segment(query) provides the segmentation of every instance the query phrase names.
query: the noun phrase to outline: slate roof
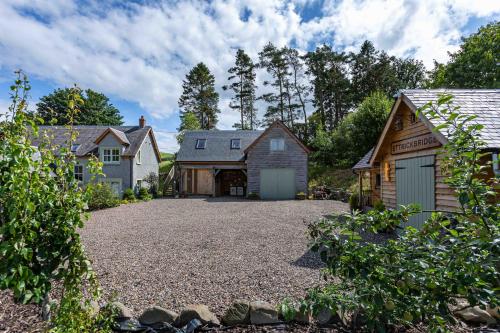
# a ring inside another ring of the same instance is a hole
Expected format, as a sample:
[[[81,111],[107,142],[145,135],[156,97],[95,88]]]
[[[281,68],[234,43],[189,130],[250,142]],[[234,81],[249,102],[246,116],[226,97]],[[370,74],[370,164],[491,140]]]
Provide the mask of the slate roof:
[[[97,152],[98,145],[94,143],[99,136],[100,136],[107,130],[111,128],[114,133],[121,136],[122,141],[129,142],[122,154],[122,156],[135,156],[141,145],[144,139],[152,129],[149,125],[142,128],[138,126],[74,126],[74,129],[78,134],[74,144],[80,145],[79,146],[75,153],[76,156],[81,157]],[[51,144],[61,146],[67,143],[70,134],[68,129],[63,126],[39,126],[39,138],[33,138],[33,145],[38,146],[43,139],[44,134],[48,135],[51,139]]]
[[[478,116],[474,121],[484,126],[481,132],[481,137],[485,142],[488,149],[500,148],[500,89],[436,89],[430,90],[417,89],[413,90],[402,90],[400,93],[407,97],[414,106],[418,108],[430,101],[437,101],[439,95],[444,93],[453,95],[452,105],[459,106],[459,112],[464,114]],[[439,121],[431,120],[431,123],[435,126],[439,125]],[[447,135],[443,130],[441,133],[445,136]]]
[[[369,150],[369,152],[364,155],[361,160],[356,163],[352,169],[355,170],[367,169],[370,168],[370,160],[374,150],[374,148],[373,148]]]
[[[249,130],[201,130],[199,131],[186,131],[184,135],[184,139],[177,154],[176,161],[183,162],[233,162],[244,161],[244,150],[264,132],[260,130],[251,131]],[[206,145],[205,149],[196,149],[196,139],[206,139]],[[240,139],[240,149],[231,149],[231,139]]]

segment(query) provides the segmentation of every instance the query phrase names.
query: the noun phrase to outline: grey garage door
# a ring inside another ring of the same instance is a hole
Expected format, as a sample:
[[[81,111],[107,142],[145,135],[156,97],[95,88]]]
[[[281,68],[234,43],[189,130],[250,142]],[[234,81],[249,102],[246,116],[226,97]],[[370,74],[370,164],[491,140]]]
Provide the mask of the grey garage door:
[[[420,205],[423,211],[435,210],[435,178],[434,155],[431,156],[427,156],[401,160],[396,160],[396,196],[398,205],[406,205],[412,203],[416,203]],[[409,224],[417,229],[422,227],[424,221],[430,217],[431,212],[424,212],[410,218]]]
[[[260,197],[263,199],[272,199],[274,200],[291,199],[295,198],[295,170],[290,168],[276,168],[274,169],[261,169],[260,174]]]

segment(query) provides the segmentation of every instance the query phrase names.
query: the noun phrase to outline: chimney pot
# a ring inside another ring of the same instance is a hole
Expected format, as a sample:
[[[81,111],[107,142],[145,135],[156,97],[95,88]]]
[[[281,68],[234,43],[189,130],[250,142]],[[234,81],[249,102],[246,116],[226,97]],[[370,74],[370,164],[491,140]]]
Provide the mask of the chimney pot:
[[[139,119],[139,126],[140,128],[144,128],[145,126],[145,119],[143,115],[141,115],[141,117]]]

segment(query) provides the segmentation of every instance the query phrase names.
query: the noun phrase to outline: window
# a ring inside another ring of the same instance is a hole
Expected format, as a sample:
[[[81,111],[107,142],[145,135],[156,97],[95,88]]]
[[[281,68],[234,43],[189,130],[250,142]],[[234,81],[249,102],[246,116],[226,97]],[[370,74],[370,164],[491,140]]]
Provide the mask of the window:
[[[205,149],[206,145],[206,139],[197,139],[196,143],[196,147],[194,148],[199,149]]]
[[[380,188],[381,184],[381,177],[380,173],[378,173],[376,174],[375,183],[375,188]]]
[[[414,124],[418,121],[418,117],[417,119],[416,114],[412,113],[410,115],[410,124]]]
[[[282,138],[278,138],[276,139],[271,139],[270,143],[271,147],[270,146],[271,151],[284,151],[284,139]]]
[[[139,150],[136,157],[136,162],[137,164],[141,164],[142,160],[141,162],[141,150]]]
[[[71,147],[71,152],[75,153],[79,147],[81,145],[79,144],[73,144]]]
[[[102,161],[106,164],[119,164],[120,160],[120,149],[118,148],[103,148],[102,151]]]
[[[240,139],[231,139],[231,149],[240,149]]]
[[[395,131],[399,131],[403,129],[403,119],[399,116],[397,116],[394,121],[394,129]]]
[[[75,165],[74,168],[74,176],[77,181],[82,182],[83,182],[83,166],[81,165]]]
[[[137,186],[137,190],[138,189],[142,188],[142,181],[143,183],[142,179],[138,179],[136,182]]]

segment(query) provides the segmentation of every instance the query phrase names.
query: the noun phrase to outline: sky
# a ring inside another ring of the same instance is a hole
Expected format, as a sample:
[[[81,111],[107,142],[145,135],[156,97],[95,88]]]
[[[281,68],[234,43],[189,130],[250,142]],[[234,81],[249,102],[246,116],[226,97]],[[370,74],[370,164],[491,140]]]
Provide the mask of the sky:
[[[500,18],[500,0],[294,0],[288,1],[266,0],[161,1],[81,0],[0,0],[0,109],[5,110],[9,102],[9,87],[14,79],[13,70],[21,68],[28,74],[32,86],[30,108],[34,109],[38,99],[56,89],[76,84],[83,89],[89,88],[104,93],[120,111],[126,125],[135,125],[142,114],[152,126],[161,150],[171,152],[178,150],[175,135],[179,122],[178,98],[182,92],[182,81],[189,70],[199,62],[204,62],[215,76],[217,89],[220,94],[219,129],[230,129],[239,118],[239,114],[228,107],[230,95],[221,88],[227,81],[227,70],[232,66],[237,48],[242,48],[256,61],[260,50],[269,41],[279,46],[289,45],[305,52],[325,43],[340,51],[356,51],[364,40],[371,40],[377,48],[399,57],[412,57],[422,60],[428,68],[432,68],[433,60],[446,63],[449,52],[456,51],[462,37],[474,32],[481,26]],[[257,85],[264,80],[262,74],[258,74]]]

